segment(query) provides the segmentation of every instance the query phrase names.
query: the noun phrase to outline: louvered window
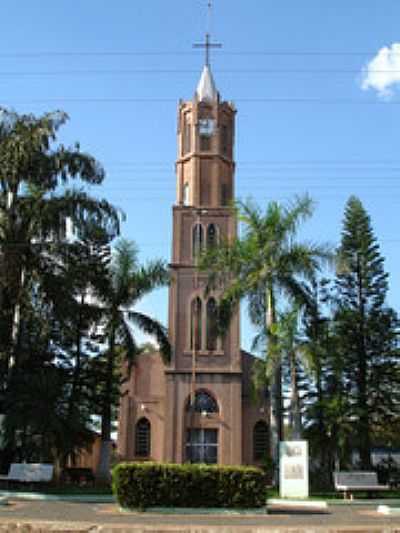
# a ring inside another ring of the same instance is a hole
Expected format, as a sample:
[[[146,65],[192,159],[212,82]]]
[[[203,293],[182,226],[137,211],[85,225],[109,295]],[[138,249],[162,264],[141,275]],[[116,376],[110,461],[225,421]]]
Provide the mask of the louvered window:
[[[191,308],[191,330],[190,335],[191,341],[190,345],[191,349],[200,350],[202,347],[202,303],[201,298],[197,297],[192,301]]]
[[[207,350],[211,351],[216,350],[217,342],[217,306],[216,302],[214,298],[210,298],[207,303]]]
[[[210,224],[207,229],[207,248],[211,248],[215,246],[217,243],[217,230],[215,225],[214,224]]]
[[[203,249],[203,228],[201,224],[197,224],[193,227],[192,242],[192,255],[194,259],[199,256]]]
[[[211,147],[211,138],[208,136],[200,136],[200,150],[203,151],[210,151]]]
[[[224,183],[222,183],[221,186],[221,205],[223,206],[228,206],[231,199],[230,196],[230,190],[228,184]]]
[[[151,449],[151,427],[150,422],[145,418],[143,418],[138,421],[136,425],[135,440],[135,455],[139,457],[149,457]]]
[[[185,122],[183,128],[183,147],[182,145],[183,152],[183,156],[191,151],[191,125],[185,120]]]
[[[268,453],[269,448],[268,435],[269,437],[268,426],[265,421],[259,421],[254,425],[253,436],[253,457],[255,461],[257,461],[265,459]]]
[[[227,125],[223,125],[221,129],[221,143],[222,153],[227,156],[229,149],[229,133]]]

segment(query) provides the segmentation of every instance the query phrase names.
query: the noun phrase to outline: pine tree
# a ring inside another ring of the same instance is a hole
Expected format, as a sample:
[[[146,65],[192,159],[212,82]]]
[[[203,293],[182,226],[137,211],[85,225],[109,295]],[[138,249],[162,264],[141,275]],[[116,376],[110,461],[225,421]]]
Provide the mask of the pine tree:
[[[339,266],[336,279],[338,306],[335,319],[344,371],[344,386],[348,400],[348,417],[352,420],[356,435],[362,469],[371,468],[371,447],[374,427],[380,423],[382,416],[390,416],[389,404],[393,401],[390,395],[390,383],[398,369],[398,361],[396,351],[396,338],[397,318],[394,312],[386,307],[385,300],[388,288],[388,275],[384,269],[384,261],[371,225],[370,218],[359,199],[352,196],[346,204],[341,242],[339,250]]]

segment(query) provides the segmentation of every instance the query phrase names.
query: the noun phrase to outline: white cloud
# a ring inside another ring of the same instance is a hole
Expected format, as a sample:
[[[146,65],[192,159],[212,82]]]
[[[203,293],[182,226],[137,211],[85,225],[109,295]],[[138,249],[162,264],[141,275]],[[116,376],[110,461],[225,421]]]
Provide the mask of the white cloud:
[[[390,46],[381,48],[376,55],[363,69],[363,77],[361,86],[362,90],[375,89],[380,97],[387,98],[392,95],[394,86],[400,85],[400,43],[394,43]]]

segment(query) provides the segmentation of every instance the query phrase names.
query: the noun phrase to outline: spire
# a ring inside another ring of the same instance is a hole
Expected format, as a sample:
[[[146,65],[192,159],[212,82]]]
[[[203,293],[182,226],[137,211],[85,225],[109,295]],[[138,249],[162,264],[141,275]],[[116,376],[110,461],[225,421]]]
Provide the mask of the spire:
[[[197,87],[196,92],[197,97],[199,101],[215,101],[218,97],[218,93],[213,77],[210,67],[206,64],[203,69],[200,80]]]
[[[198,43],[193,45],[194,48],[205,48],[205,64],[196,92],[199,101],[210,100],[216,100],[218,97],[218,91],[217,91],[210,67],[210,48],[220,48],[223,46],[219,43],[212,43],[210,36],[211,16],[212,4],[211,0],[208,0],[208,30],[206,34],[204,43]]]

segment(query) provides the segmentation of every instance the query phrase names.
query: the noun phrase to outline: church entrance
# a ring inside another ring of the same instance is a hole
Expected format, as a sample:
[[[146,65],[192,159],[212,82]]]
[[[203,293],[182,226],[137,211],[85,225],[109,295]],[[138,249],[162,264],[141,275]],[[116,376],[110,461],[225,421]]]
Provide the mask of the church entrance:
[[[213,429],[194,428],[187,430],[186,457],[187,461],[194,463],[216,464],[218,461],[218,429]]]

